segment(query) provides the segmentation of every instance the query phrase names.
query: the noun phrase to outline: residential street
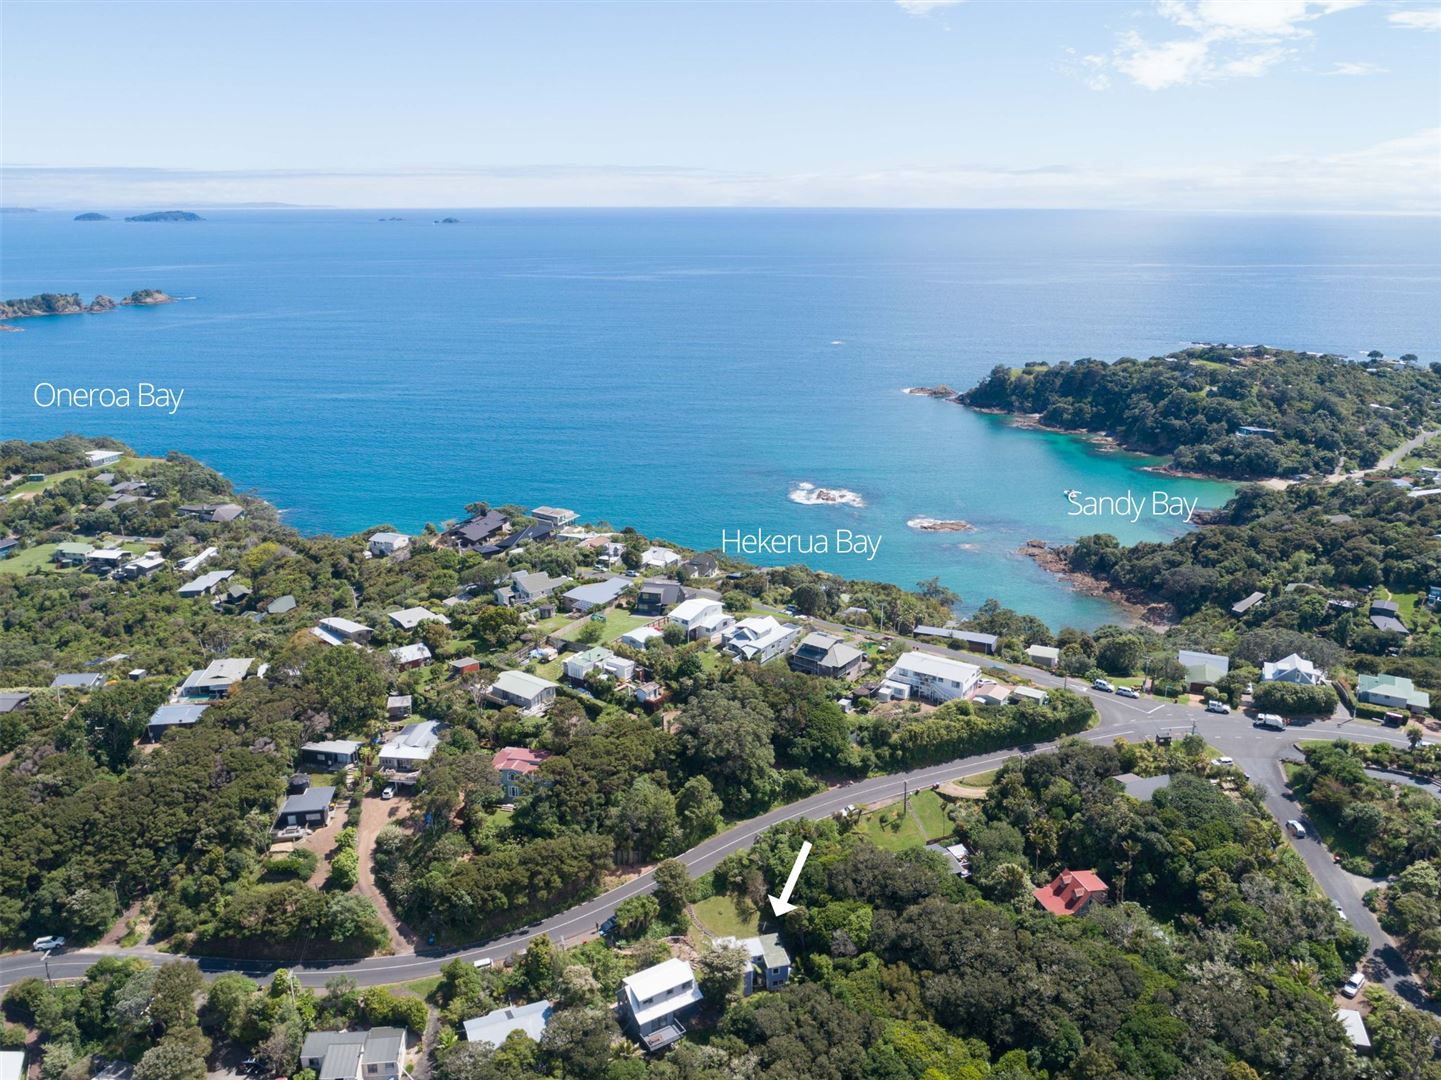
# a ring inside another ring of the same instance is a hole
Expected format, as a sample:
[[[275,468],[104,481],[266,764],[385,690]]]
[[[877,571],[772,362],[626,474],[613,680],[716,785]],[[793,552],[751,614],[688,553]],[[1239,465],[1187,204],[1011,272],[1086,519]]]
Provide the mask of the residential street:
[[[1254,728],[1244,714],[1217,716],[1194,706],[1158,702],[1152,699],[1131,700],[1085,690],[1099,708],[1100,724],[1080,737],[1104,743],[1121,736],[1137,741],[1167,731],[1180,735],[1194,729],[1268,788],[1266,807],[1281,821],[1296,816],[1296,807],[1283,796],[1279,761],[1299,757],[1293,746],[1299,736],[1309,739],[1342,737],[1405,744],[1405,736],[1369,722],[1329,720],[1282,733]],[[443,964],[457,957],[472,960],[487,957],[498,963],[524,949],[531,938],[543,933],[560,943],[590,935],[627,898],[650,891],[654,884],[648,872],[592,900],[498,939],[471,947],[325,963],[308,962],[291,967],[306,985],[319,986],[336,974],[348,974],[362,985],[390,983],[435,975]],[[1020,751],[1002,751],[837,787],[737,825],[697,845],[680,857],[694,875],[713,867],[730,852],[749,846],[766,827],[798,817],[819,818],[834,814],[848,804],[875,802],[962,776],[992,769]],[[1340,901],[1353,925],[1370,939],[1374,956],[1385,971],[1384,982],[1412,1001],[1418,1000],[1415,989],[1392,943],[1359,900],[1366,884],[1339,869],[1316,840],[1291,840],[1327,895]],[[126,954],[161,960],[169,957],[152,948],[78,950],[54,955],[48,964],[51,977],[77,977],[101,955]],[[39,953],[7,955],[0,963],[0,987],[32,975],[45,976],[45,964]],[[279,964],[196,957],[205,972],[241,970],[267,977]],[[1060,686],[1061,678],[1027,668],[1023,672],[1039,684]],[[1054,744],[1026,747],[1025,753],[1044,752]]]

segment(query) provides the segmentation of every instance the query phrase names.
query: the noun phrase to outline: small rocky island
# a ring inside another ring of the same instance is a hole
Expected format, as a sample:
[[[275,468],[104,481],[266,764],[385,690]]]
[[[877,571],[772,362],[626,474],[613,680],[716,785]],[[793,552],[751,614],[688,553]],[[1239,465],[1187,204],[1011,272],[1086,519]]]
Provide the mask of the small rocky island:
[[[938,519],[922,516],[910,518],[906,523],[908,527],[925,532],[966,532],[975,530],[975,526],[968,522],[960,519]]]
[[[195,213],[177,210],[161,211],[126,217],[126,222],[196,222],[206,220]]]
[[[86,222],[107,221],[111,220],[107,215],[96,212],[87,212],[75,216],[73,220],[79,222]]]
[[[961,394],[944,383],[934,387],[926,387],[922,386],[905,388],[905,393],[917,396],[924,396],[948,400],[957,400]]]
[[[48,316],[107,312],[121,306],[151,306],[175,302],[174,298],[158,289],[139,289],[118,301],[104,294],[97,295],[91,302],[85,303],[79,294],[44,293],[25,298],[0,301],[0,320],[6,320]]]

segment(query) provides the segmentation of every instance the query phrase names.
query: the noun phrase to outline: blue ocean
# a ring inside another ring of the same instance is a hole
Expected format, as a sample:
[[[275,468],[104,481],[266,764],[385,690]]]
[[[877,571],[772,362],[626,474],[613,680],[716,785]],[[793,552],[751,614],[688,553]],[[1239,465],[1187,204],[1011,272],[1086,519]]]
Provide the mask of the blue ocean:
[[[24,333],[0,334],[0,437],[38,439],[69,432],[116,435],[145,453],[188,452],[277,505],[299,530],[347,534],[385,523],[408,531],[459,516],[466,502],[551,504],[698,548],[718,547],[725,533],[880,537],[873,557],[829,551],[803,560],[830,571],[903,584],[939,576],[971,609],[990,596],[1056,624],[1095,625],[1117,615],[1107,602],[1074,594],[1016,552],[1025,541],[1109,531],[1128,541],[1165,538],[1188,526],[1173,517],[1077,518],[1061,492],[1148,497],[1156,490],[1215,507],[1231,488],[1143,472],[1149,461],[901,392],[915,385],[971,386],[996,364],[1158,355],[1197,340],[1358,353],[1372,348],[1441,360],[1441,224],[1432,218],[1009,211],[421,211],[203,210],[198,224],[112,222],[76,223],[69,212],[0,214],[0,293],[14,298],[44,291],[120,296],[139,288],[161,288],[184,303],[20,322]],[[39,408],[34,386],[135,387],[141,382],[185,390],[179,411]],[[854,491],[863,505],[803,505],[789,497],[803,484]],[[924,533],[906,523],[920,517],[970,521],[970,532]]]

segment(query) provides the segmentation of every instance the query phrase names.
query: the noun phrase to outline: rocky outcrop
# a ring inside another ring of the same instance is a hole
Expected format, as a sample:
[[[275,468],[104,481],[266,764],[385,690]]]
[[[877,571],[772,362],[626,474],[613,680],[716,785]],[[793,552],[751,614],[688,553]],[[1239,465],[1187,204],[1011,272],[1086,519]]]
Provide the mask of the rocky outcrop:
[[[0,320],[6,320],[46,316],[104,312],[113,310],[118,306],[146,306],[173,302],[174,298],[159,290],[151,289],[137,290],[118,302],[105,294],[98,295],[87,305],[78,294],[45,293],[26,298],[13,299],[0,302]]]
[[[191,212],[172,210],[170,211],[155,212],[125,217],[126,222],[190,222],[203,221],[204,219],[198,215]]]

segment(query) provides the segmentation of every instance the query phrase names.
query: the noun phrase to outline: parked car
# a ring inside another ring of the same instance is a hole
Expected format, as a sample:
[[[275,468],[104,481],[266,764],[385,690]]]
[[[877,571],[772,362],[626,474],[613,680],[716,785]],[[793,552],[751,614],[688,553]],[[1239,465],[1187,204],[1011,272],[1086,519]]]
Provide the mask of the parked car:
[[[1233,758],[1226,756],[1219,756],[1211,760],[1211,764],[1214,766],[1230,766],[1234,764]]]
[[[1231,708],[1227,703],[1213,699],[1208,699],[1205,704],[1205,709],[1207,712],[1221,714],[1231,714]]]
[[[1129,686],[1118,686],[1115,692],[1120,696],[1133,699],[1138,699],[1140,695],[1137,690]]]
[[[1286,823],[1286,827],[1295,838],[1300,839],[1305,839],[1308,834],[1303,823],[1297,819],[1289,819]]]
[[[274,839],[282,842],[297,841],[302,839],[308,834],[308,830],[302,826],[289,826],[278,830],[274,834]]]
[[[381,793],[381,798],[384,800],[388,800],[393,799],[395,792],[395,785],[389,784],[384,787]]]
[[[1339,902],[1333,900],[1333,906],[1339,918],[1343,921],[1349,922],[1348,917]]]
[[[32,944],[32,949],[43,952],[48,952],[61,949],[65,945],[66,939],[62,936],[43,936],[34,940]]]
[[[1094,689],[1099,691],[1111,693],[1115,691],[1115,687],[1108,681],[1101,678],[1096,678],[1091,684]]]
[[[1367,981],[1365,974],[1357,970],[1346,982],[1341,989],[1342,994],[1349,998],[1355,998]]]

